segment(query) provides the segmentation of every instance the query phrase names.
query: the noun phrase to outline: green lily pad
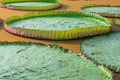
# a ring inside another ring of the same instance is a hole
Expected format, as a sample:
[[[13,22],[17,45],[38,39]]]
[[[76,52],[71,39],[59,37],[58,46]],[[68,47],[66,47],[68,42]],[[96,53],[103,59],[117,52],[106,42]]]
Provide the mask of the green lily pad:
[[[6,21],[7,26],[5,26],[5,29],[10,32],[15,34],[27,37],[39,38],[48,39],[58,40],[69,39],[79,38],[82,37],[96,35],[105,33],[110,31],[110,23],[104,18],[98,15],[86,13],[80,12],[64,11],[60,11],[62,12],[41,12],[37,14],[33,13],[26,14],[23,18],[16,16],[8,18]]]
[[[24,43],[16,42],[11,43],[5,42],[0,43],[0,79],[3,80],[89,80],[113,80],[112,78],[112,74],[109,70],[102,66],[98,66],[92,62],[93,61],[87,59],[83,56],[78,54],[76,54],[73,52],[59,47],[54,45],[54,46],[40,44],[34,43]]]
[[[2,5],[3,3],[4,7],[11,9],[25,10],[47,10],[57,8],[61,6],[60,1],[58,0],[2,0]]]
[[[112,19],[112,31],[116,31],[119,32],[120,30],[120,19]]]
[[[82,10],[85,12],[95,13],[99,14],[103,16],[110,17],[120,17],[120,6],[114,6],[100,5],[89,5],[91,6],[86,6],[82,7]]]
[[[120,70],[120,57],[119,59],[120,55],[120,48],[119,50],[120,46],[120,32],[115,32],[117,33],[112,33],[96,37],[94,37],[90,39],[83,41],[83,43],[81,45],[81,49],[85,55],[93,59],[99,63],[102,64],[104,64],[112,70],[117,71],[115,72],[119,72]]]

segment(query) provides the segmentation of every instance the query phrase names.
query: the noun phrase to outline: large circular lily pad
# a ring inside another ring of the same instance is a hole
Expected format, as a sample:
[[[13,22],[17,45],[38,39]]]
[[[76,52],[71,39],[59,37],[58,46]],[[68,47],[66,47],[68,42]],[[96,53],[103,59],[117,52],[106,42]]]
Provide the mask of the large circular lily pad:
[[[1,6],[11,9],[25,10],[47,10],[57,8],[61,6],[60,1],[58,0],[2,0],[2,4],[4,4]]]
[[[91,6],[86,6],[82,7],[82,10],[85,12],[95,13],[99,14],[103,16],[110,17],[120,17],[120,6],[112,6],[98,5],[89,5]]]
[[[81,45],[81,49],[85,55],[93,59],[99,63],[102,64],[104,64],[111,69],[117,72],[119,72],[120,70],[120,32],[115,32],[117,33],[112,33],[96,37],[94,37],[90,39],[84,41]]]
[[[88,36],[96,35],[105,33],[110,31],[110,23],[104,18],[98,15],[88,13],[78,12],[66,11],[62,11],[60,12],[41,12],[37,14],[33,13],[26,14],[23,18],[17,16],[11,17],[6,20],[6,24],[5,29],[10,32],[14,34],[20,35],[22,36],[36,38],[41,39],[39,38],[46,39],[60,40],[67,39],[71,39],[83,37]]]
[[[88,60],[83,56],[74,53],[74,52],[67,50],[64,49],[57,46],[49,46],[41,44],[29,43],[22,43],[18,42],[16,43],[12,43],[0,42],[0,79],[3,80],[89,80],[113,80],[112,77],[112,73],[107,69],[102,66],[98,66],[89,60]]]

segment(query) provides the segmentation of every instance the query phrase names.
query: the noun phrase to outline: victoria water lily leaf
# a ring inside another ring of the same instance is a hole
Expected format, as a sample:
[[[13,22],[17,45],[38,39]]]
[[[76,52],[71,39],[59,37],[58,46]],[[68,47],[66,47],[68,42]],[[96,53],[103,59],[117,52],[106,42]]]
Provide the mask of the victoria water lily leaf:
[[[87,79],[94,80],[113,80],[112,78],[112,74],[109,70],[102,66],[98,66],[95,64],[90,60],[86,59],[84,56],[76,54],[74,52],[67,50],[66,50],[55,45],[56,46],[49,46],[41,44],[31,43],[18,43],[20,42],[14,43],[10,43],[5,42],[1,43],[0,44],[0,79],[3,80],[89,80]]]
[[[100,15],[108,17],[120,17],[120,6],[109,6],[105,5],[107,6],[103,5],[93,5],[89,6],[85,6],[81,9],[85,12],[88,12],[100,14]]]
[[[115,32],[117,33],[112,33],[96,37],[94,37],[90,39],[86,40],[81,44],[81,48],[84,54],[89,57],[102,64],[104,64],[111,69],[117,72],[119,72],[120,70],[120,32]]]
[[[115,31],[120,31],[120,19],[113,19],[112,22],[112,30]]]
[[[6,26],[4,28],[8,31],[14,34],[15,34],[27,37],[48,39],[58,40],[69,39],[79,38],[82,37],[96,35],[105,33],[110,31],[110,23],[104,18],[98,15],[97,15],[90,13],[77,12],[67,11],[61,11],[55,12],[52,11],[48,12],[41,12],[37,14],[33,13],[26,14],[23,18],[17,16],[11,17],[6,20]]]
[[[1,6],[11,9],[25,10],[47,10],[57,8],[61,6],[60,1],[58,0],[2,0],[2,4],[4,4]]]
[[[113,23],[119,26],[120,26],[120,19],[113,19]]]

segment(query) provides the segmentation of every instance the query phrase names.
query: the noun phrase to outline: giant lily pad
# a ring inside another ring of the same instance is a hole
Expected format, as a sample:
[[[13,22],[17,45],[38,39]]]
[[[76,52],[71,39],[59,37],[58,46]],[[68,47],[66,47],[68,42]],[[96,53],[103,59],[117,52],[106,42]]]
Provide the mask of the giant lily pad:
[[[90,39],[86,40],[81,44],[81,48],[84,54],[89,57],[93,59],[99,63],[102,64],[104,64],[112,70],[117,71],[115,72],[119,72],[120,70],[120,32],[115,32],[117,33],[112,33],[96,37],[94,37]]]
[[[112,30],[115,31],[120,31],[120,19],[113,19],[112,22]]]
[[[66,39],[71,39],[83,37],[88,36],[96,35],[105,33],[110,31],[110,23],[104,18],[98,15],[88,13],[78,12],[66,11],[62,11],[60,12],[41,12],[37,14],[33,13],[26,14],[23,18],[17,16],[11,17],[6,20],[6,26],[4,27],[7,31],[12,33],[15,34],[27,37],[37,38],[40,39],[40,38],[45,39],[61,40]]]
[[[120,19],[113,19],[113,23],[118,26],[120,26]]]
[[[3,3],[2,7],[4,4],[4,7],[11,9],[25,10],[47,10],[57,8],[61,6],[59,5],[61,5],[59,0],[2,0],[2,5]]]
[[[112,74],[109,70],[102,66],[98,66],[92,62],[92,61],[85,58],[84,56],[80,55],[68,50],[66,50],[57,46],[53,46],[33,43],[22,43],[18,42],[16,43],[12,43],[0,42],[0,79],[3,80],[89,80],[113,80],[112,78]]]
[[[103,5],[89,5],[91,6],[86,6],[82,7],[82,9],[84,12],[88,12],[100,14],[100,15],[108,17],[120,17],[120,6],[109,6],[105,5],[107,6]]]

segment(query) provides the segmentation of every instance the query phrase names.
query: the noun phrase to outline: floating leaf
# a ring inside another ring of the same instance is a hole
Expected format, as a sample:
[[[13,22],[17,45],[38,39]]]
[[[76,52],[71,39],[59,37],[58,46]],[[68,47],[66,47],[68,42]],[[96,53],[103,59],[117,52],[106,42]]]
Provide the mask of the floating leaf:
[[[120,57],[119,59],[120,55],[120,32],[115,32],[117,33],[112,33],[108,34],[95,37],[92,38],[84,41],[83,42],[81,45],[81,49],[85,55],[93,59],[99,63],[102,64],[104,64],[112,70],[117,71],[115,72],[119,72],[120,70]],[[92,46],[87,46],[89,45],[94,45]]]
[[[51,47],[46,45],[34,43],[15,42],[11,43],[5,42],[0,42],[0,79],[3,80],[22,80],[20,79],[27,80],[89,80],[87,79],[96,80],[113,80],[112,78],[112,74],[109,70],[102,66],[98,66],[92,62],[92,61],[85,58],[84,56],[76,54],[73,52],[68,50],[67,52],[62,48],[58,47],[60,46],[55,46]]]
[[[85,12],[95,13],[99,14],[103,16],[110,17],[120,17],[120,6],[116,6],[104,5],[90,5],[82,7],[82,10]]]
[[[50,11],[48,12],[41,12],[37,14],[35,13],[31,13],[24,15],[24,17],[22,19],[18,17],[14,16],[15,17],[11,17],[6,20],[6,26],[4,27],[7,31],[12,33],[15,34],[26,37],[29,37],[41,39],[41,38],[44,39],[61,40],[66,39],[73,39],[87,36],[91,36],[105,33],[110,31],[110,24],[107,19],[104,18],[98,15],[87,13],[80,12],[68,11],[60,11],[56,12]],[[21,20],[18,20],[19,19]]]
[[[58,0],[2,0],[2,4],[7,8],[11,9],[24,10],[48,10],[57,8],[61,6],[60,1]]]

